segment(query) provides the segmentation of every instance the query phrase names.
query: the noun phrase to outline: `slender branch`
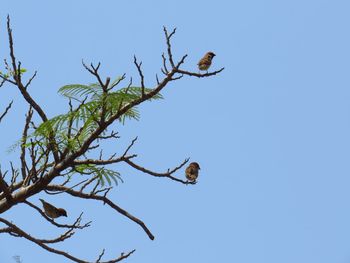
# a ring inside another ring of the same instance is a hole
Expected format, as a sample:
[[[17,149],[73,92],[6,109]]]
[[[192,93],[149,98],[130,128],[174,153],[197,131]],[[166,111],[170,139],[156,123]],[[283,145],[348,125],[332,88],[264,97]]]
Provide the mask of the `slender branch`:
[[[20,159],[21,161],[21,167],[22,177],[24,180],[24,184],[25,186],[27,182],[28,184],[30,178],[28,177],[27,181],[26,180],[27,176],[25,167],[26,167],[25,153],[26,149],[27,136],[30,122],[31,122],[32,117],[33,113],[32,107],[30,106],[27,114],[26,117],[24,129],[22,134],[21,153]]]
[[[2,78],[0,83],[0,87],[2,87],[6,81],[7,80],[3,78],[0,72],[0,77]]]
[[[178,73],[185,75],[198,77],[199,78],[205,77],[209,77],[217,74],[223,71],[224,69],[224,67],[222,68],[221,69],[216,71],[203,74],[199,73],[191,72],[183,70],[178,69],[177,72]]]
[[[90,179],[80,188],[80,192],[81,192],[89,185],[96,180],[100,178],[100,177],[99,173],[98,175],[96,175]]]
[[[137,156],[138,155],[132,155],[128,156],[122,156],[122,157],[105,160],[92,159],[78,160],[74,161],[73,164],[74,165],[90,164],[99,165],[106,165],[120,162],[128,160]]]
[[[52,224],[56,226],[57,227],[62,228],[79,229],[83,229],[88,227],[91,225],[91,221],[88,222],[83,225],[80,225],[83,213],[82,212],[72,225],[64,224],[60,224],[56,222],[52,219],[46,216],[46,214],[39,208],[33,204],[26,200],[22,203],[24,203],[36,210],[38,212],[39,212],[42,217],[43,217]]]
[[[151,240],[155,240],[153,235],[144,223],[139,219],[134,216],[114,203],[109,199],[105,196],[101,196],[92,194],[88,194],[81,192],[76,191],[60,185],[49,185],[48,184],[47,189],[53,191],[64,191],[69,194],[73,196],[85,199],[90,199],[102,201],[104,203],[108,204],[108,205],[119,213],[125,216],[136,223],[141,226],[141,227],[146,233]]]
[[[67,230],[65,233],[64,233],[59,236],[59,237],[52,239],[38,239],[38,242],[49,244],[55,243],[62,242],[66,240],[74,235],[74,233],[72,229]]]
[[[171,81],[175,81],[180,79],[185,75],[181,75],[177,77],[173,77],[171,80]]]
[[[144,97],[145,93],[144,77],[143,73],[141,68],[142,62],[138,63],[135,54],[134,57],[134,63],[137,68],[139,75],[140,75],[141,83],[142,97]]]
[[[15,85],[17,86],[23,97],[28,103],[28,104],[32,106],[39,115],[44,123],[48,120],[48,119],[44,111],[43,110],[30,95],[27,91],[26,87],[25,87],[21,81],[21,73],[20,71],[21,63],[19,62],[17,67],[16,57],[15,59],[14,50],[13,39],[12,34],[12,30],[10,26],[10,18],[8,14],[7,19],[7,28],[9,40],[10,54],[12,65],[13,73],[13,77],[15,81]],[[57,144],[54,137],[53,132],[51,130],[49,136],[50,148],[52,151],[55,160],[57,163],[59,158],[58,155]]]
[[[0,229],[0,233],[10,233],[12,230],[12,228],[8,227],[4,228],[2,228]]]
[[[176,28],[174,28],[172,32],[169,34],[165,26],[163,28],[165,34],[167,46],[168,58],[171,66],[174,68],[175,66],[173,59],[171,48],[171,44],[170,41],[171,37],[175,34],[176,30]]]
[[[10,53],[11,61],[12,61],[13,75],[15,82],[18,87],[24,98],[38,113],[44,122],[48,120],[47,116],[46,115],[42,109],[32,98],[26,90],[22,83],[21,82],[21,72],[19,72],[19,71],[14,53],[14,47],[12,34],[12,30],[10,26],[10,18],[11,17],[7,16],[7,28],[9,40]]]
[[[10,228],[8,233],[10,234],[12,233],[16,235],[24,238],[34,243],[48,251],[57,254],[61,255],[75,262],[80,263],[90,263],[90,262],[82,260],[69,254],[69,253],[59,250],[53,248],[48,246],[39,239],[35,238],[24,231],[18,227],[14,224],[2,218],[0,218],[0,222],[4,223],[6,225]],[[113,263],[118,262],[128,257],[133,253],[136,251],[134,249],[126,254],[122,253],[120,257],[108,261],[100,262],[101,263]]]
[[[108,89],[108,91],[112,90],[113,88],[120,84],[120,82],[124,80],[126,76],[125,72],[116,82],[112,83]]]
[[[162,71],[164,75],[166,75],[170,72],[169,71],[166,64],[166,58],[164,54],[164,53],[162,54],[163,66]],[[157,81],[158,83],[159,85],[159,81]]]
[[[128,159],[124,161],[132,167],[144,173],[157,177],[166,177],[174,181],[176,181],[187,185],[188,184],[195,184],[195,182],[187,181],[182,180],[177,178],[171,175],[174,173],[178,170],[182,168],[189,160],[190,159],[185,159],[180,165],[171,170],[168,169],[168,171],[164,173],[160,173],[154,172],[141,166],[134,163],[129,159]]]
[[[0,117],[0,123],[2,120],[8,112],[12,106],[13,101],[11,101],[8,106],[7,106],[5,110]]]
[[[74,185],[69,187],[69,189],[74,189],[76,187],[89,181],[90,180],[86,179],[84,180],[79,182]],[[45,192],[51,195],[55,195],[60,194],[65,192],[66,191],[62,191],[50,192],[46,189],[45,188]],[[80,174],[85,174],[90,175],[94,172],[88,173],[87,173],[79,171]],[[65,182],[61,184],[63,186],[70,181],[68,179],[68,181],[66,180]],[[75,169],[72,170],[76,171]]]
[[[24,87],[26,90],[28,87],[36,76],[37,75],[37,71],[35,71],[35,72],[32,76],[28,81],[26,85]]]
[[[89,72],[96,77],[97,80],[102,88],[106,88],[107,89],[106,85],[107,87],[109,82],[109,80],[107,84],[107,85],[103,83],[103,82],[98,72],[99,68],[101,64],[100,61],[97,66],[96,68],[91,62],[90,67],[92,68],[90,68],[85,64],[83,60],[82,61],[83,67]]]
[[[7,201],[7,202],[11,203],[13,202],[13,198],[9,189],[8,185],[3,178],[2,173],[0,170],[0,189],[4,194]]]
[[[123,157],[125,157],[126,156],[128,152],[134,144],[138,138],[139,137],[135,137],[127,148],[122,156]]]
[[[103,249],[96,262],[96,263],[100,262],[101,259],[105,252],[105,249]]]
[[[100,139],[113,139],[111,138],[115,139],[119,139],[120,137],[119,135],[118,137],[118,132],[111,131],[110,135],[106,135],[106,136],[101,135],[97,138]]]

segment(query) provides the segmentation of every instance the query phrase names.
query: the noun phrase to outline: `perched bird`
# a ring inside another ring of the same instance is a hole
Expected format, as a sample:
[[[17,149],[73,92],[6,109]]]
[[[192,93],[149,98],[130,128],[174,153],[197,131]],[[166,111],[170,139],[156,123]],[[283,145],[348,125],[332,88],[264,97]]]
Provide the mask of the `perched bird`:
[[[51,219],[57,218],[61,216],[63,216],[67,217],[67,212],[62,208],[57,208],[49,203],[48,203],[42,199],[38,199],[42,202],[45,213],[48,217],[53,218]]]
[[[186,177],[189,181],[194,182],[195,182],[198,177],[199,172],[200,168],[199,164],[197,162],[194,162],[190,163],[188,167],[187,167],[185,171]]]
[[[208,72],[209,67],[211,66],[212,60],[216,55],[212,52],[207,52],[204,56],[198,63],[197,65],[198,65],[199,70],[206,71]]]

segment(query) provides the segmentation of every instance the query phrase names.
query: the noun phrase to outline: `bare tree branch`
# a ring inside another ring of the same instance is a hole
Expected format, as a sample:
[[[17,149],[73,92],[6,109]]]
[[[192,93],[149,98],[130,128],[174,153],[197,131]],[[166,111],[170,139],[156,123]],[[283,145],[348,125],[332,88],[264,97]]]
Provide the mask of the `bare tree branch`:
[[[195,182],[188,181],[184,181],[173,176],[171,175],[174,173],[178,170],[182,168],[189,160],[190,159],[187,159],[178,166],[171,170],[168,169],[168,171],[164,173],[160,173],[154,172],[138,165],[134,163],[129,159],[123,160],[132,167],[144,173],[157,177],[166,177],[170,179],[175,181],[180,182],[187,185],[188,184],[195,184]]]
[[[74,161],[73,164],[74,165],[88,164],[101,165],[106,165],[110,164],[117,163],[128,160],[137,156],[138,155],[132,155],[130,156],[122,156],[122,157],[105,160],[92,159],[78,160]]]
[[[37,75],[37,71],[35,71],[35,72],[32,76],[28,81],[27,84],[25,84],[24,88],[27,89],[30,84],[31,84],[33,80],[36,76]]]
[[[145,93],[144,77],[143,73],[141,68],[142,62],[138,63],[135,54],[134,57],[134,63],[137,68],[139,75],[140,75],[141,83],[142,97],[144,97]]]
[[[56,226],[57,227],[61,228],[78,229],[83,229],[88,227],[91,225],[91,221],[88,222],[83,225],[79,224],[81,223],[82,216],[83,214],[82,212],[72,225],[64,224],[60,224],[56,222],[52,219],[46,216],[46,214],[39,208],[33,204],[28,201],[24,201],[23,203],[24,203],[36,210],[38,212],[39,212],[42,217],[43,217],[52,224]]]
[[[182,70],[178,69],[177,72],[178,73],[185,75],[198,77],[199,78],[205,77],[209,77],[217,74],[223,71],[224,69],[225,68],[221,68],[221,69],[216,71],[203,74],[192,72]]]
[[[101,65],[100,61],[96,67],[91,63],[89,68],[82,60],[83,67],[94,76],[95,76],[98,82],[103,89],[107,91],[108,89],[108,85],[110,81],[110,78],[107,78],[105,83],[104,84],[100,76],[98,71]]]
[[[24,184],[25,186],[27,182],[26,180],[27,176],[26,169],[25,170],[26,166],[25,154],[26,148],[25,146],[27,141],[27,137],[28,133],[29,125],[31,121],[33,113],[32,107],[30,106],[27,114],[24,128],[22,135],[21,152],[20,161],[21,159],[21,167],[22,177],[24,180]],[[29,176],[27,180],[29,181]]]
[[[175,34],[176,30],[176,28],[174,28],[172,32],[169,34],[166,27],[164,25],[163,29],[165,34],[167,46],[168,58],[171,66],[174,68],[175,66],[172,55],[171,46],[170,40],[173,35]]]
[[[0,172],[0,189],[4,194],[7,201],[7,202],[11,203],[13,202],[13,198],[9,189],[9,186],[8,185],[3,178],[3,175],[1,171]]]
[[[26,90],[21,81],[21,73],[19,70],[20,64],[17,64],[16,59],[14,53],[14,47],[12,34],[12,30],[10,26],[10,18],[8,15],[7,20],[7,28],[9,40],[10,54],[11,59],[12,63],[13,78],[14,78],[16,84],[24,98],[37,112],[44,122],[48,120],[47,116],[46,115],[42,109],[32,98]]]
[[[89,261],[85,261],[73,256],[66,252],[59,250],[53,248],[46,245],[42,240],[35,238],[24,231],[14,224],[2,218],[0,218],[0,222],[1,222],[8,226],[8,228],[2,228],[3,232],[5,229],[9,230],[5,232],[13,235],[14,234],[20,237],[22,237],[34,243],[48,251],[57,254],[61,255],[75,262],[82,263],[90,263]],[[113,263],[118,262],[128,257],[133,253],[136,251],[134,249],[126,254],[123,254],[119,257],[108,261],[100,262],[101,263]]]
[[[136,223],[141,226],[143,230],[147,233],[148,237],[152,240],[154,240],[154,236],[142,221],[131,214],[114,203],[109,199],[105,196],[101,196],[92,194],[88,194],[81,192],[75,191],[71,189],[57,185],[48,185],[47,188],[48,190],[57,191],[63,191],[73,196],[85,199],[90,199],[102,201],[104,203],[108,204],[108,205],[119,213],[125,216]]]
[[[13,101],[11,101],[8,106],[7,106],[5,110],[0,117],[0,123],[2,120],[8,112],[9,110],[12,106]]]
[[[163,68],[161,69],[163,74],[166,75],[170,72],[169,71],[166,64],[166,58],[163,52],[162,56],[163,64]],[[157,79],[157,83],[159,86],[159,82]]]
[[[41,118],[43,122],[46,122],[48,119],[45,113],[42,109],[30,95],[27,91],[26,87],[23,84],[21,80],[21,72],[20,68],[21,66],[21,62],[17,63],[16,60],[14,53],[14,47],[12,34],[12,30],[10,26],[10,18],[11,17],[7,16],[7,27],[9,42],[10,51],[10,55],[12,63],[12,67],[13,77],[15,81],[15,85],[17,86],[23,97],[29,104],[30,106],[34,108]],[[55,140],[54,137],[53,132],[51,132],[49,138],[50,143],[50,147],[54,156],[55,161],[58,161],[57,145]],[[36,75],[34,73],[34,75],[32,78]]]

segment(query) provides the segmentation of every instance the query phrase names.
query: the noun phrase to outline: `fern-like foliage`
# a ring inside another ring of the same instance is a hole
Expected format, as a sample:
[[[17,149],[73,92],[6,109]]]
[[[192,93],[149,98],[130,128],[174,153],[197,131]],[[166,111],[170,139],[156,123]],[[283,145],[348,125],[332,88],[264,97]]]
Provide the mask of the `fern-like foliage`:
[[[103,167],[98,166],[90,164],[81,164],[83,165],[79,165],[75,166],[74,172],[77,172],[81,174],[87,174],[95,176],[99,177],[98,178],[98,184],[102,186],[103,187],[106,183],[107,181],[108,185],[111,185],[113,180],[116,185],[118,185],[118,180],[123,181],[121,177],[119,172]]]
[[[73,110],[71,110],[67,113],[56,116],[41,124],[39,127],[35,128],[33,133],[27,137],[27,143],[23,145],[20,140],[14,147],[22,145],[26,148],[33,147],[33,143],[39,150],[46,149],[49,143],[49,137],[54,137],[58,147],[61,152],[73,152],[78,149],[84,142],[99,126],[102,114],[104,115],[104,120],[107,121],[123,107],[136,100],[142,96],[142,87],[130,86],[114,91],[113,88],[120,82],[122,77],[113,80],[105,92],[99,83],[95,83],[87,85],[77,84],[65,85],[59,89],[59,93],[70,100],[79,102],[79,106]],[[110,185],[113,181],[117,184],[118,180],[122,181],[119,173],[101,166],[89,165],[77,165],[69,174],[70,177],[73,173],[88,174],[93,175],[98,177],[98,184],[104,186],[106,182]],[[119,120],[123,125],[127,119],[134,119],[139,120],[140,116],[139,112],[136,107],[132,107],[127,112],[120,116]],[[158,94],[151,99],[162,99],[162,95]],[[147,93],[152,90],[145,87],[144,92]]]
[[[59,93],[65,97],[80,102],[85,101],[76,110],[63,114],[57,116],[40,125],[35,132],[35,136],[41,136],[47,139],[51,131],[53,131],[58,142],[60,142],[60,148],[64,148],[67,147],[73,150],[79,147],[79,143],[83,142],[97,127],[102,110],[104,107],[105,119],[107,120],[115,114],[120,108],[141,97],[142,93],[141,87],[134,86],[120,89],[116,91],[103,92],[103,88],[97,83],[87,85],[77,84],[65,85],[59,89]],[[119,120],[123,125],[127,119],[132,119],[139,120],[140,116],[139,112],[136,107],[133,107],[120,117]],[[111,82],[110,87],[112,87],[121,80],[118,77],[115,81]],[[72,124],[70,139],[68,136],[68,128],[71,122]],[[158,94],[151,99],[161,99],[162,95]],[[151,91],[151,89],[145,88],[146,93]]]

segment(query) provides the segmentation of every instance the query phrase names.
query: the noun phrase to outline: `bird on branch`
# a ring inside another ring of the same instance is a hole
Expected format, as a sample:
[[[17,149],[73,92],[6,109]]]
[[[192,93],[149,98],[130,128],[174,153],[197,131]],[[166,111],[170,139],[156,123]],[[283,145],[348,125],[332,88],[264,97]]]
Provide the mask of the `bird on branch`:
[[[67,212],[62,208],[57,208],[51,204],[49,203],[48,203],[42,199],[38,199],[42,202],[45,213],[47,216],[53,219],[57,218],[61,216],[63,216],[67,217]]]
[[[199,70],[206,71],[207,71],[208,74],[208,70],[212,63],[212,58],[213,60],[214,56],[216,56],[213,52],[207,52],[201,60],[200,58],[200,60],[197,65],[198,65]]]
[[[189,181],[194,182],[195,182],[198,177],[200,168],[199,164],[197,162],[193,162],[191,163],[190,163],[188,167],[187,167],[185,171],[186,177]]]

